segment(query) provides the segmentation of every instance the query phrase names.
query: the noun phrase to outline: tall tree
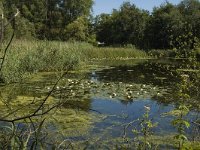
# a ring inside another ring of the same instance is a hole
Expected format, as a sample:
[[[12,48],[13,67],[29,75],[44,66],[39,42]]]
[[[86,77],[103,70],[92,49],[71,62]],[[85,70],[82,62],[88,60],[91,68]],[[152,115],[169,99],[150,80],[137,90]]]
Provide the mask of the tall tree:
[[[4,0],[4,6],[6,7],[7,11],[7,17],[11,16],[12,12],[17,8],[20,10],[21,14],[21,18],[19,22],[18,23],[19,26],[21,22],[21,29],[25,29],[29,27],[31,28],[27,29],[27,32],[17,32],[20,33],[28,33],[28,31],[30,31],[30,35],[34,35],[37,38],[44,39],[44,38],[52,40],[62,40],[67,38],[63,38],[63,33],[66,28],[66,26],[70,24],[78,18],[83,17],[81,16],[86,16],[88,17],[91,11],[93,0],[34,0],[30,1],[24,0]],[[29,29],[32,28],[33,30]],[[27,24],[27,26],[24,25]],[[35,32],[35,34],[32,33]]]
[[[96,25],[97,31],[97,40],[103,42],[103,41],[108,44],[114,44],[121,45],[132,44],[139,47],[142,46],[142,41],[144,37],[144,30],[146,25],[146,21],[148,17],[148,12],[138,9],[135,5],[130,3],[131,2],[125,2],[120,8],[119,10],[113,10],[112,14],[110,15],[103,14],[97,17],[97,21]]]
[[[59,4],[59,6],[62,10],[62,14],[64,17],[64,25],[68,24],[77,19],[78,17],[83,16],[89,16],[93,4],[93,0],[61,0]]]
[[[98,41],[103,42],[107,43],[105,44],[110,44],[114,43],[112,41],[111,35],[112,37],[112,19],[110,15],[108,14],[102,14],[97,16],[96,15],[95,21],[95,25],[94,23],[95,27],[96,35],[98,37],[96,37]]]
[[[178,6],[178,8],[180,12],[180,13],[184,15],[185,21],[187,24],[191,25],[192,31],[191,31],[193,35],[194,36],[198,38],[199,40],[200,38],[200,1],[198,0],[183,0]]]
[[[170,43],[172,33],[174,37],[175,37],[181,34],[179,33],[181,32],[184,20],[182,15],[175,6],[170,3],[167,2],[159,7],[154,9],[150,19],[149,20],[145,33],[147,40],[149,44],[149,48],[161,49],[170,48]]]
[[[87,36],[88,32],[88,23],[89,15],[90,15],[93,3],[93,0],[61,0],[59,4],[59,9],[60,7],[61,11],[63,17],[62,26],[65,32],[63,32],[67,35],[63,35],[63,39],[74,39],[79,40],[80,38],[81,42],[83,39],[88,39],[82,37]],[[77,23],[81,23],[79,27]],[[73,31],[68,31],[71,29]],[[83,35],[80,37],[78,36]],[[68,37],[71,36],[71,38]],[[74,34],[74,38],[73,36]]]
[[[82,16],[78,18],[71,23],[67,25],[64,31],[64,39],[68,41],[70,40],[71,41],[87,41],[89,31],[88,33],[88,24],[87,19],[83,16]]]

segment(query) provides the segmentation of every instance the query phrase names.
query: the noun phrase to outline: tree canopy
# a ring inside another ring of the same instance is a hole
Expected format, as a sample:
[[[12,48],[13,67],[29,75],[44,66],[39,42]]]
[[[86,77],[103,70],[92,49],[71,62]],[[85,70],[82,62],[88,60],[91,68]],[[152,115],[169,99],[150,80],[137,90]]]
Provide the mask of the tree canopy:
[[[118,10],[114,9],[111,14],[101,14],[92,19],[91,18],[91,13],[93,4],[93,0],[33,0],[29,1],[25,0],[4,0],[0,4],[1,12],[5,14],[7,20],[16,12],[16,8],[20,10],[20,16],[15,21],[16,38],[34,38],[52,40],[60,40],[67,41],[71,40],[80,41],[96,41],[103,42],[107,45],[118,45],[122,46],[131,44],[139,48],[146,49],[193,48],[200,38],[200,2],[197,0],[183,0],[177,6],[167,2],[158,7],[155,7],[151,13],[145,10],[140,9],[130,2],[124,2]],[[13,23],[11,27],[15,27]]]
[[[5,0],[3,1],[5,13],[7,18],[9,18],[13,13],[18,8],[21,14],[18,22],[17,23],[17,35],[19,35],[19,37],[26,37],[31,35],[32,36],[40,39],[59,40],[65,40],[68,35],[63,35],[63,31],[65,31],[67,26],[72,23],[79,18],[83,16],[89,17],[93,3],[93,1],[91,0],[33,0],[29,1],[25,0]]]
[[[161,49],[178,48],[185,43],[186,46],[190,48],[194,48],[195,42],[196,44],[200,36],[199,32],[200,28],[200,2],[197,0],[185,0],[176,5],[174,5],[168,2],[164,3],[159,7],[155,7],[152,13],[142,10],[138,8],[133,4],[126,2],[122,4],[119,10],[115,10],[110,14],[102,14],[96,17],[96,33],[98,41],[104,42],[108,45],[123,45],[132,44],[139,48],[152,49]]]

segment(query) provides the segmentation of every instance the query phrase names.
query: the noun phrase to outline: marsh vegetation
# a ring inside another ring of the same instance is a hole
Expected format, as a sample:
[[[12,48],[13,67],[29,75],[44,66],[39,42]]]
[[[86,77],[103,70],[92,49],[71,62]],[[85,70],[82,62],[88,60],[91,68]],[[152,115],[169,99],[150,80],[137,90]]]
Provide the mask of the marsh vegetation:
[[[91,0],[70,1],[70,2],[56,0],[52,1],[45,0],[40,1],[36,0],[29,2],[14,0],[0,1],[1,17],[0,86],[0,149],[143,149],[200,149],[200,120],[199,116],[200,108],[200,64],[199,27],[200,2],[195,0],[185,0],[176,6],[167,2],[159,7],[154,9],[151,15],[146,11],[138,9],[133,3],[125,2],[118,10],[114,10],[110,15],[104,14],[98,16],[94,19],[90,18],[90,11],[93,1]],[[134,21],[135,17],[138,21]]]
[[[27,119],[15,123],[16,128],[15,135],[12,135],[14,129],[12,128],[10,123],[6,124],[7,128],[2,126],[2,146],[11,143],[9,137],[16,136],[17,140],[15,144],[19,146],[21,142],[28,140],[27,146],[32,146],[35,138],[33,124],[36,128],[43,127],[39,130],[38,137],[38,146],[43,148],[66,147],[73,149],[82,149],[86,148],[91,149],[103,149],[107,148],[112,149],[123,148],[130,149],[133,147],[159,149],[163,148],[170,149],[175,149],[179,147],[180,142],[187,147],[198,147],[199,131],[199,119],[198,115],[199,109],[199,71],[182,67],[180,60],[149,60],[135,60],[121,60],[121,64],[116,59],[116,64],[113,59],[111,64],[105,60],[98,60],[89,61],[86,66],[81,69],[71,71],[60,80],[39,113],[45,112],[56,105],[56,108],[40,117],[33,117],[32,123]],[[40,72],[32,75],[21,83],[9,84],[1,87],[1,115],[8,119],[13,119],[30,114],[35,111],[53,87],[60,73],[58,72]],[[188,138],[187,139],[175,138],[177,134]],[[181,128],[184,132],[180,132],[176,131],[176,127]],[[3,139],[6,135],[7,139]]]

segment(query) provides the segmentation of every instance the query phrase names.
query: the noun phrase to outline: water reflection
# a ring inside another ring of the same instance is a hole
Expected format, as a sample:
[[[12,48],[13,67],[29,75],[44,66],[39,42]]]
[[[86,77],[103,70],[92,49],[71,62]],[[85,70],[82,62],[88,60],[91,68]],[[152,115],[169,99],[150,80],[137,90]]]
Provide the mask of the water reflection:
[[[173,105],[164,105],[160,104],[155,101],[148,99],[135,101],[130,104],[130,103],[125,105],[119,102],[106,99],[99,99],[97,98],[92,100],[92,108],[97,110],[102,113],[108,115],[104,122],[102,122],[98,123],[95,129],[100,130],[107,127],[115,122],[115,124],[118,123],[118,125],[117,125],[111,129],[110,130],[111,135],[113,133],[117,134],[117,136],[121,136],[123,132],[123,124],[128,123],[141,117],[145,112],[144,106],[147,106],[151,108],[150,114],[150,118],[152,118],[153,122],[158,122],[159,126],[156,128],[155,132],[161,134],[165,132],[173,132],[175,131],[173,127],[171,126],[170,121],[172,117],[162,117],[161,114],[168,112],[174,108]],[[128,132],[129,136],[133,136],[132,132],[132,128],[129,128]],[[137,126],[138,122],[134,124]]]
[[[162,86],[164,85],[168,85],[172,82],[178,81],[177,80],[177,78],[170,72],[168,71],[172,68],[165,69],[168,67],[162,66],[160,63],[159,65],[156,63],[150,62],[146,62],[144,63],[132,66],[118,66],[96,72],[97,76],[99,76],[99,80],[101,81],[108,82],[116,82],[131,83],[150,84]]]
[[[107,66],[92,68],[91,71],[81,72],[71,72],[61,81],[52,95],[48,105],[53,104],[59,101],[62,101],[62,105],[56,114],[50,114],[49,120],[49,130],[63,132],[63,137],[79,141],[92,141],[97,138],[101,141],[108,141],[112,138],[122,137],[123,125],[139,118],[144,112],[144,106],[148,106],[151,108],[150,117],[154,122],[158,122],[158,127],[153,131],[159,135],[163,135],[167,133],[174,133],[175,131],[170,122],[172,117],[168,116],[163,118],[161,114],[168,112],[175,107],[173,93],[177,91],[172,88],[179,80],[175,71],[176,65],[179,63],[170,61],[170,65],[164,61],[159,62],[150,60],[151,61],[133,61],[131,65],[124,62],[119,62],[122,64],[117,64],[114,62],[106,63]],[[38,101],[47,95],[53,84],[57,78],[57,74],[45,73],[39,76],[39,77],[22,84],[17,84],[0,87],[0,98],[8,102],[16,101],[15,105],[19,104],[22,99],[26,102],[32,99],[37,98]],[[194,110],[189,116],[191,123],[196,113]],[[129,137],[132,139],[133,135],[130,127],[127,132]],[[80,132],[76,130],[80,128]],[[73,130],[76,133],[72,134]],[[136,127],[138,124],[134,124]]]

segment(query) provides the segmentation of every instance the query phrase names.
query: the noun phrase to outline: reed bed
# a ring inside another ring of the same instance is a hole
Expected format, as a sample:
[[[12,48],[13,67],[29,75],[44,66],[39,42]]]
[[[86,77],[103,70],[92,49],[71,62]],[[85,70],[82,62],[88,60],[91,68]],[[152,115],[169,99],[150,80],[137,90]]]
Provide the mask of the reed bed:
[[[66,69],[72,66],[75,68],[84,62],[95,59],[101,60],[102,59],[119,59],[142,58],[146,58],[149,56],[143,51],[131,48],[110,48],[106,47],[98,48],[100,47],[95,47],[87,43],[83,43],[75,42],[71,43],[54,41],[23,41],[15,40],[10,47],[5,60],[1,75],[1,80],[4,82],[13,82],[18,81],[29,75],[33,73],[37,73],[39,71],[61,71]],[[7,45],[5,43],[4,47]]]

